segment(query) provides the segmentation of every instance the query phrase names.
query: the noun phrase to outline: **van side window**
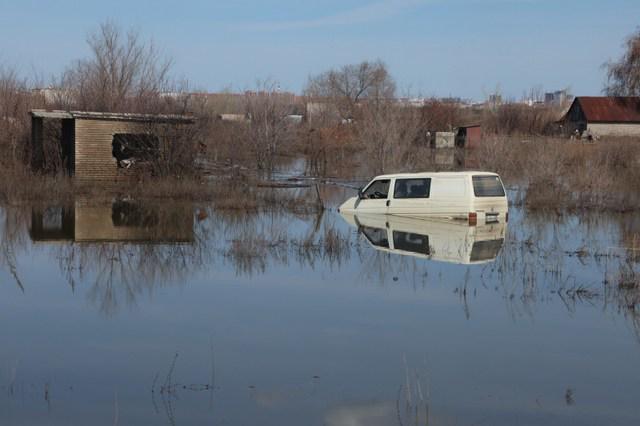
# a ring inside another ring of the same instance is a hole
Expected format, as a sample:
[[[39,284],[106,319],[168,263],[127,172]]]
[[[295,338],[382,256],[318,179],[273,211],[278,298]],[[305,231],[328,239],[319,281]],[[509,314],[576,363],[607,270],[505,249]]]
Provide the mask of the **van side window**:
[[[505,193],[504,188],[500,179],[498,176],[474,176],[472,177],[474,192],[475,197],[504,197]]]
[[[431,178],[415,178],[413,179],[398,179],[395,181],[394,192],[394,198],[398,199],[411,198],[429,198],[430,194]]]
[[[390,184],[390,180],[379,180],[375,181],[365,190],[363,194],[365,199],[385,199],[388,197],[388,193]]]

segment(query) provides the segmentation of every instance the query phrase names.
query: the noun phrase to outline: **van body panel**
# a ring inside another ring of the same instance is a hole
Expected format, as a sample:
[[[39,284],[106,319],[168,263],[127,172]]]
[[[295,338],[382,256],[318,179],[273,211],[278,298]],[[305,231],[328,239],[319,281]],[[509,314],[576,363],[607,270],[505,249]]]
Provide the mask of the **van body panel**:
[[[390,215],[359,214],[355,215],[341,212],[342,217],[350,224],[354,225],[373,248],[385,252],[416,257],[438,261],[462,264],[477,264],[490,262],[494,260],[503,246],[506,233],[506,223],[477,226],[470,226],[465,223],[457,221],[428,218],[414,218]]]
[[[387,203],[388,199],[362,199],[356,201],[357,203],[356,211],[363,213],[367,213],[386,214],[388,211]]]
[[[386,200],[363,199],[359,197],[350,198],[338,208],[340,212],[356,214],[384,214],[415,218],[432,218],[469,220],[469,213],[476,213],[478,224],[505,222],[507,218],[508,204],[506,193],[498,174],[486,172],[440,172],[438,173],[419,173],[378,176],[371,181],[367,187],[382,179],[391,181]],[[485,193],[492,194],[491,190],[501,189],[505,196],[482,196],[482,192],[478,191],[481,196],[476,196],[474,189],[474,177],[488,185],[483,186]],[[428,194],[406,195],[413,189],[421,190],[420,180],[429,180]],[[401,185],[407,182],[413,187],[408,190]]]

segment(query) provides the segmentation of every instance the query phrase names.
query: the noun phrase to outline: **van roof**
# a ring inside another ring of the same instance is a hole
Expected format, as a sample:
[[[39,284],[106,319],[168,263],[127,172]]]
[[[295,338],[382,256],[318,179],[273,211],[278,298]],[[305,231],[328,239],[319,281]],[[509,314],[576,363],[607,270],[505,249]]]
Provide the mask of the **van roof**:
[[[494,176],[498,176],[496,173],[483,171],[463,171],[459,172],[424,172],[408,173],[404,173],[381,175],[375,177],[374,179],[408,178],[443,177],[454,177],[469,176],[473,175]]]

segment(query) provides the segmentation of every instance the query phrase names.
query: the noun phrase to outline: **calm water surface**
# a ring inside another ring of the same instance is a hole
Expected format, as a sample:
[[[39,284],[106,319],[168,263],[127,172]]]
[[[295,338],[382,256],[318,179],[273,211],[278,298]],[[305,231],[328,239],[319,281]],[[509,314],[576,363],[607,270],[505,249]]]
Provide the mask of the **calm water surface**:
[[[0,209],[2,242],[0,256],[0,425],[224,424],[228,425],[631,425],[640,424],[640,297],[629,283],[638,276],[638,261],[625,249],[640,231],[638,219],[628,216],[530,216],[512,207],[509,225],[471,228],[458,224],[344,218],[333,208],[322,213],[281,210],[255,214],[217,211],[198,203],[140,204],[127,199],[99,205],[80,200],[66,205]],[[332,199],[332,207],[349,194],[337,190]]]

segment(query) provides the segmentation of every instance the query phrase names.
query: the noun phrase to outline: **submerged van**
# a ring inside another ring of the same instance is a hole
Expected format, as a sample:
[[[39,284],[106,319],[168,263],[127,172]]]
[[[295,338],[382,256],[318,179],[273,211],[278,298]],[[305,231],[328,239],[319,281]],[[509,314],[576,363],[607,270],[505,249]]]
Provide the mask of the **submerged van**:
[[[364,215],[353,215],[346,213],[340,213],[345,221],[357,229],[370,245],[377,250],[399,255],[423,258],[435,261],[463,264],[480,264],[494,261],[503,246],[506,232],[506,223],[497,223],[488,225],[472,226],[460,221],[420,219],[396,216],[368,214]]]
[[[508,221],[508,203],[505,189],[498,174],[487,172],[467,172],[444,172],[383,175],[376,177],[358,192],[358,196],[350,198],[339,207],[340,213],[355,214],[382,214],[416,218],[429,218],[458,219],[468,221],[470,225],[503,222]]]

